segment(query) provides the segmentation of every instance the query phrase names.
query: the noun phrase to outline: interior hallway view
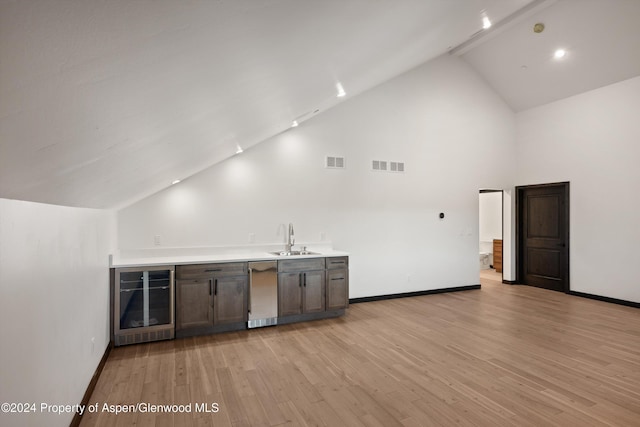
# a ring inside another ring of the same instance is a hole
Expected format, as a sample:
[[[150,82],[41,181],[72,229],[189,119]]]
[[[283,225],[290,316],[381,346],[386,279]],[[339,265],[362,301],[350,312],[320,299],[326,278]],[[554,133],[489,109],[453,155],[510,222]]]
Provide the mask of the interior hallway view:
[[[84,415],[81,426],[115,425],[164,426],[214,425],[219,426],[341,426],[435,426],[440,425],[509,426],[638,425],[640,414],[640,324],[637,309],[526,286],[501,284],[501,275],[493,270],[480,271],[481,289],[353,304],[343,318],[116,348],[112,352],[89,403],[94,404],[191,404],[190,413],[132,413],[115,415],[104,412]],[[206,407],[213,412],[195,411]]]

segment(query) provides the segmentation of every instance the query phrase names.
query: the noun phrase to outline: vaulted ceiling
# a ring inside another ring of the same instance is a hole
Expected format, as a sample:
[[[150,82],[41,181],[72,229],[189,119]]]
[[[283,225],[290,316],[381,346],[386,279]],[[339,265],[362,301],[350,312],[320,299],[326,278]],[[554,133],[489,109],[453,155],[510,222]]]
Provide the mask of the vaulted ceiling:
[[[559,0],[543,4],[534,13],[522,14],[511,22],[495,26],[467,48],[463,47],[454,51],[472,65],[515,111],[521,111],[640,75],[640,0]],[[557,49],[563,49],[566,53],[564,57],[558,59],[553,56]],[[535,24],[543,24],[544,28],[541,32],[534,32]]]
[[[625,26],[638,11],[636,0],[329,0],[144,0],[76,1],[0,0],[0,197],[85,207],[116,208],[129,204],[208,167],[287,129],[294,120],[302,121],[464,43],[475,44],[460,54],[517,110],[545,100],[530,94],[512,95],[520,83],[521,65],[528,65],[528,74],[547,75],[533,60],[523,63],[522,54],[539,42],[517,28],[567,2],[574,10],[547,16],[549,35],[558,34],[559,21],[573,29],[582,4],[621,4],[620,12],[614,6],[608,20],[625,19]],[[521,52],[507,65],[516,71],[491,63],[505,44]],[[614,80],[638,72],[634,60],[614,76]],[[496,30],[482,31],[482,16],[490,17]],[[336,83],[342,84],[348,96],[336,98]],[[581,47],[579,38],[569,49]],[[487,41],[476,42],[486,32]],[[590,28],[581,28],[580,38]],[[577,86],[582,90],[594,82]]]

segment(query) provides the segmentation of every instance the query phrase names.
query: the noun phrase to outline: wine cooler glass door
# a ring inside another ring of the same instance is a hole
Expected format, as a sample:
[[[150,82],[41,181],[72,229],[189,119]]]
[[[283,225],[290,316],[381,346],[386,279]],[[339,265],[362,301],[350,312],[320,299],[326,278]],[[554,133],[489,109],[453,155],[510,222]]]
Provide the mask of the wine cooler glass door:
[[[143,271],[120,272],[119,293],[119,329],[124,330],[161,325],[167,325],[172,323],[171,296],[172,291],[170,270]]]

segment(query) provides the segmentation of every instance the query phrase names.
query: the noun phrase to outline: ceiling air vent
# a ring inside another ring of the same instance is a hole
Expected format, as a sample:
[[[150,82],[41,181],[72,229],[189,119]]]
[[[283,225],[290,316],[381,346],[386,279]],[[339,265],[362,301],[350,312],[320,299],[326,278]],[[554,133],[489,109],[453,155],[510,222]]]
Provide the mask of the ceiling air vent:
[[[345,158],[343,157],[327,156],[325,160],[325,166],[326,168],[337,169],[344,169],[345,167]]]

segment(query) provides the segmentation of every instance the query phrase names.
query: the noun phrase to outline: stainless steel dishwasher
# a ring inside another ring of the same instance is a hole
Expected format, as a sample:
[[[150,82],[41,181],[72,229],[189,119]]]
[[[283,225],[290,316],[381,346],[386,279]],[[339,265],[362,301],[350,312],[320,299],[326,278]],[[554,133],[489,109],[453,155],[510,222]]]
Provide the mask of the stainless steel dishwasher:
[[[252,328],[276,325],[278,318],[278,294],[277,261],[261,261],[259,262],[249,262],[249,287],[248,328]]]

